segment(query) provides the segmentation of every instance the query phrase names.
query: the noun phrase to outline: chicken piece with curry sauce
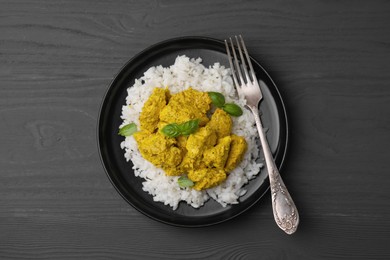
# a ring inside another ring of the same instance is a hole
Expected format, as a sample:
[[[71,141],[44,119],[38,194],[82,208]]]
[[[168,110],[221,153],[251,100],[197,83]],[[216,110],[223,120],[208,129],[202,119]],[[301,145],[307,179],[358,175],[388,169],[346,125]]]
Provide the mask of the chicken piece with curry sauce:
[[[147,101],[146,101],[140,114],[140,127],[142,131],[147,131],[151,133],[155,132],[158,126],[159,121],[159,114],[162,109],[166,106],[168,100],[169,94],[169,90],[161,88],[154,88],[153,92]]]
[[[238,136],[234,134],[233,134],[229,137],[231,137],[231,141],[229,154],[225,165],[225,169],[228,173],[229,172],[236,168],[241,161],[247,149],[247,143],[244,137]]]
[[[169,123],[173,123],[174,122],[179,124],[195,119],[200,119],[199,125],[202,126],[206,124],[209,120],[207,116],[207,113],[210,109],[211,100],[207,93],[208,92],[201,92],[190,88],[186,90],[173,95],[171,97],[167,106],[162,109],[159,116],[161,121]]]
[[[230,150],[231,138],[230,136],[226,136],[218,140],[218,144],[204,151],[203,156],[203,161],[207,167],[211,168],[215,168],[224,169],[224,167],[228,158],[229,152]]]
[[[222,138],[231,134],[232,124],[232,120],[229,114],[226,113],[226,112],[219,108],[218,107],[212,115],[210,120],[207,124],[210,128],[216,131],[218,139]]]
[[[220,184],[227,178],[227,174],[226,173],[223,169],[213,168],[200,168],[202,169],[197,169],[189,171],[188,174],[188,178],[192,180],[196,184],[192,187],[196,190],[201,190],[211,188],[216,186]]]
[[[217,139],[215,131],[214,131],[208,127],[201,127],[198,131],[193,134],[189,136],[186,142],[186,153],[180,166],[184,170],[193,170],[200,167],[201,165],[203,154],[206,149],[213,147],[216,143]]]
[[[178,166],[182,160],[182,150],[175,146],[176,142],[175,138],[169,138],[158,132],[153,134],[149,133],[145,131],[140,131],[142,132],[137,132],[133,135],[138,144],[138,148],[142,156],[147,160],[154,164],[155,166],[160,167],[169,172],[171,172],[170,168],[174,168]]]

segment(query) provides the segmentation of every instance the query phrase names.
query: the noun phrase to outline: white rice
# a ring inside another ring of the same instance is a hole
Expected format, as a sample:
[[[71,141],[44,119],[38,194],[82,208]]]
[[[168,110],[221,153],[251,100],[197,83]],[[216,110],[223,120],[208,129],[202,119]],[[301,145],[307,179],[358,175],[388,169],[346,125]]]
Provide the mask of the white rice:
[[[248,144],[247,152],[238,167],[231,172],[223,183],[216,187],[201,191],[189,188],[181,189],[177,183],[178,176],[166,176],[164,171],[143,158],[138,149],[135,139],[131,136],[125,138],[120,147],[125,150],[124,155],[127,161],[132,160],[134,175],[143,178],[143,190],[153,196],[154,201],[161,202],[176,210],[182,200],[195,208],[201,207],[211,197],[224,207],[229,204],[235,204],[239,202],[239,197],[243,196],[246,192],[243,186],[258,174],[263,164],[258,162],[259,150],[255,140],[257,135],[254,119],[249,110],[243,109],[244,114],[239,117],[232,117],[233,121],[232,133],[245,137]],[[134,121],[139,127],[139,116],[144,104],[151,94],[154,88],[158,87],[163,88],[168,87],[172,94],[180,92],[190,87],[200,91],[213,91],[223,93],[227,102],[235,102],[243,108],[246,100],[238,100],[230,74],[230,70],[216,63],[208,68],[201,64],[201,58],[194,59],[179,55],[172,66],[168,67],[156,66],[147,70],[141,78],[135,80],[134,85],[128,88],[126,102],[122,109],[122,116],[123,122],[120,127]]]

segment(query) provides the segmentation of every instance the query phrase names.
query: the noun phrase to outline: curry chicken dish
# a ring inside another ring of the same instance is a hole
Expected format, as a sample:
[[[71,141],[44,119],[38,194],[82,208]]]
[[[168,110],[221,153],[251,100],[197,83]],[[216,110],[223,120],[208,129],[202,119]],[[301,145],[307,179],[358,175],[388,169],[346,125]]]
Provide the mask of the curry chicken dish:
[[[140,124],[140,131],[133,133],[142,157],[158,167],[162,168],[168,176],[184,176],[192,182],[194,190],[204,190],[218,185],[226,179],[229,173],[240,163],[247,148],[246,140],[242,137],[232,133],[232,117],[222,109],[214,106],[208,93],[189,88],[181,92],[171,95],[169,89],[155,88],[143,107],[139,118]],[[167,135],[167,129],[178,134]],[[187,127],[193,131],[182,130]]]

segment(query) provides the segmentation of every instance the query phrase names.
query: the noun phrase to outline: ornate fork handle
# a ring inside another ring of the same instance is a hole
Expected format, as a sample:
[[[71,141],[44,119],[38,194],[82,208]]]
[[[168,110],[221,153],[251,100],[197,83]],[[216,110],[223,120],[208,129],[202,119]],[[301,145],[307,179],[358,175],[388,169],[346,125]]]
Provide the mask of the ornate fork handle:
[[[289,193],[280,175],[277,167],[275,164],[266,136],[264,132],[263,127],[261,120],[259,116],[259,111],[257,107],[253,106],[248,106],[254,115],[256,124],[264,154],[267,169],[269,173],[270,186],[271,190],[272,202],[273,214],[276,222],[279,227],[288,234],[291,234],[295,232],[298,226],[299,222],[299,215],[296,206]]]

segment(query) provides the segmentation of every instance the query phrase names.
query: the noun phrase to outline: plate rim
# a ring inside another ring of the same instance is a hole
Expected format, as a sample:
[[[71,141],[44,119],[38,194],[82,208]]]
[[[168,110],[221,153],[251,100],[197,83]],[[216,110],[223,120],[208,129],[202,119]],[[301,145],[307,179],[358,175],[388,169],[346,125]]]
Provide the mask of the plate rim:
[[[121,73],[123,73],[126,68],[135,61],[157,47],[164,45],[178,43],[176,42],[192,40],[208,42],[209,45],[220,44],[224,44],[224,41],[215,38],[203,36],[183,36],[179,37],[176,37],[157,42],[149,46],[138,52],[130,58],[122,65],[108,85],[102,98],[99,109],[96,130],[97,146],[101,163],[108,178],[115,189],[126,202],[139,212],[148,217],[156,221],[173,226],[182,227],[201,227],[210,226],[226,222],[246,212],[261,200],[265,194],[269,191],[271,185],[267,184],[262,193],[256,198],[245,208],[237,213],[223,219],[206,223],[196,224],[184,224],[163,220],[148,213],[144,210],[135,205],[132,201],[127,198],[119,188],[109,172],[105,162],[105,158],[103,158],[101,143],[101,127],[103,110],[105,106],[107,98],[111,90],[115,85]],[[278,88],[273,79],[260,63],[250,55],[252,62],[262,70],[272,84],[273,91],[277,93],[279,101],[280,101],[278,105],[282,110],[283,118],[280,118],[284,121],[285,127],[284,131],[285,133],[284,149],[282,150],[279,165],[279,169],[282,169],[284,165],[289,147],[289,143],[290,133],[288,117],[285,104]],[[268,175],[264,178],[264,182],[268,182]],[[158,204],[162,202],[154,202]]]

